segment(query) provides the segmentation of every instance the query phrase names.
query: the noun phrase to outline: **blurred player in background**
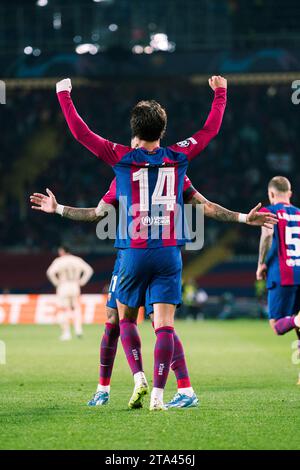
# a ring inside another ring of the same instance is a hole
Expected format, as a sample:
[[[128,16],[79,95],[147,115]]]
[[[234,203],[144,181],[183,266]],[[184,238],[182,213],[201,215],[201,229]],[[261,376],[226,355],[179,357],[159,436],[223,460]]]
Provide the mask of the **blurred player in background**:
[[[58,321],[62,330],[61,340],[66,341],[72,339],[70,323],[73,323],[75,335],[79,338],[83,335],[81,309],[79,299],[81,291],[81,287],[87,284],[93,273],[93,269],[84,260],[77,256],[72,255],[66,247],[62,246],[58,248],[59,256],[53,261],[47,271],[47,275],[51,283],[55,286],[58,306]]]
[[[271,228],[262,227],[259,249],[258,265],[256,274],[257,280],[266,279],[268,292],[268,306],[269,322],[272,329],[277,335],[283,335],[291,330],[295,330],[298,338],[298,349],[300,349],[300,268],[300,209],[291,204],[292,191],[290,182],[286,177],[276,176],[270,180],[268,187],[268,194],[270,205],[260,211],[272,212],[278,216],[278,224]],[[298,384],[300,385],[300,378]]]

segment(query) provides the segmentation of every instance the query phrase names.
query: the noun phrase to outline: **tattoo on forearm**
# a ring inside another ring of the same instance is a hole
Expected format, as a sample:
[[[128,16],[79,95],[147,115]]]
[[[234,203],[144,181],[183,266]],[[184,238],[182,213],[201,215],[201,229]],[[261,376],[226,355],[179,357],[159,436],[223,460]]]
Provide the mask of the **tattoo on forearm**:
[[[102,216],[97,216],[96,213],[95,208],[78,208],[66,206],[65,205],[63,213],[63,217],[73,220],[79,221],[94,222],[99,220],[103,218]]]
[[[260,264],[264,264],[265,262],[266,256],[268,252],[271,247],[272,241],[272,236],[268,235],[264,235],[262,234],[260,239],[259,250],[259,256],[258,263]]]
[[[201,201],[196,195],[192,197],[192,201],[191,201],[194,206],[198,204],[203,204],[204,208],[204,211],[205,215],[209,217],[219,221],[230,222],[237,222],[238,220],[238,212],[235,212],[227,209],[217,204],[211,202],[204,199]]]

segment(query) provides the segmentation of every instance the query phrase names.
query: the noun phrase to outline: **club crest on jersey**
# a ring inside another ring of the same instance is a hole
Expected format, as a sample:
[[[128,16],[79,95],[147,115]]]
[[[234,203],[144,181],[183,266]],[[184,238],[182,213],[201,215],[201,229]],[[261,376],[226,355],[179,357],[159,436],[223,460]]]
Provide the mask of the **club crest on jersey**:
[[[192,137],[177,143],[178,146],[184,148],[188,147],[191,143],[195,144],[197,143],[195,139]]]

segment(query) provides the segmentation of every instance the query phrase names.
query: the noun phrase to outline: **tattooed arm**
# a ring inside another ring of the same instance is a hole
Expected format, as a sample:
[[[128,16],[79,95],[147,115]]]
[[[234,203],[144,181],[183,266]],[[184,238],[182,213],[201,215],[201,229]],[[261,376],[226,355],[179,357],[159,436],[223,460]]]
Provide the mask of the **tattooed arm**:
[[[257,280],[261,280],[266,278],[267,267],[266,262],[265,264],[267,254],[271,247],[273,239],[274,229],[274,228],[271,229],[263,227],[262,228],[260,240],[259,247],[258,268],[257,266],[256,276]]]
[[[204,206],[204,214],[209,217],[219,221],[228,222],[242,222],[246,223],[250,225],[254,225],[263,226],[271,229],[273,225],[277,223],[277,218],[274,214],[265,212],[259,212],[261,205],[260,203],[247,214],[241,214],[238,212],[234,212],[208,200],[201,194],[197,191],[192,197],[189,202],[194,206],[196,206],[200,204]]]
[[[99,203],[97,207],[91,208],[79,208],[67,206],[63,206],[57,203],[56,199],[53,193],[48,189],[46,189],[48,196],[40,193],[34,193],[30,198],[31,203],[36,205],[31,207],[32,209],[39,210],[48,213],[57,213],[64,217],[72,220],[90,222],[97,222],[104,218],[111,209],[112,205],[105,203],[102,199]]]

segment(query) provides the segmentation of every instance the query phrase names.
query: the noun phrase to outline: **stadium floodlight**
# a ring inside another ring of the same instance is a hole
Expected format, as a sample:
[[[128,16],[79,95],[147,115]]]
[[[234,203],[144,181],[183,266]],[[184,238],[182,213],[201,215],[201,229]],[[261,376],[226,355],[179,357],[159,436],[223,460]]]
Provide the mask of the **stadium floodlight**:
[[[43,7],[47,5],[48,4],[48,0],[37,0],[36,5],[40,7]]]
[[[156,33],[151,35],[151,38],[150,45],[154,50],[159,51],[164,51],[173,52],[175,49],[175,43],[173,42],[169,42],[167,34],[163,33]]]
[[[108,27],[108,29],[112,32],[114,32],[118,30],[118,25],[116,24],[110,24]]]
[[[29,55],[33,53],[33,48],[30,46],[26,46],[24,49],[24,53],[27,55]]]
[[[32,51],[33,56],[37,57],[40,56],[41,52],[42,51],[38,48],[33,49],[33,53]]]
[[[153,48],[150,46],[146,46],[143,51],[144,51],[144,53],[148,54],[152,54],[153,52]]]
[[[140,45],[135,45],[134,47],[133,45],[132,52],[135,54],[142,54],[144,52],[144,48]]]
[[[89,53],[93,55],[97,54],[97,53],[99,49],[99,45],[98,44],[94,44],[86,43],[85,44],[81,44],[77,46],[75,50],[77,54],[81,54],[80,55],[84,54]]]

